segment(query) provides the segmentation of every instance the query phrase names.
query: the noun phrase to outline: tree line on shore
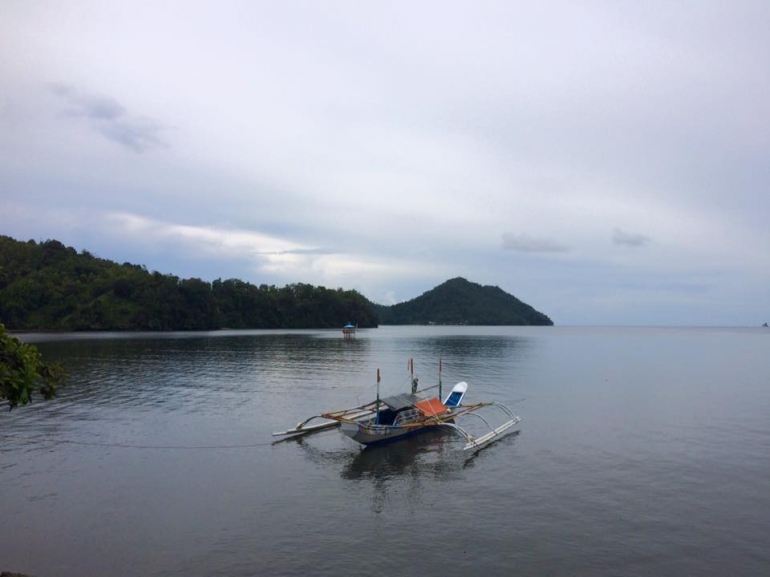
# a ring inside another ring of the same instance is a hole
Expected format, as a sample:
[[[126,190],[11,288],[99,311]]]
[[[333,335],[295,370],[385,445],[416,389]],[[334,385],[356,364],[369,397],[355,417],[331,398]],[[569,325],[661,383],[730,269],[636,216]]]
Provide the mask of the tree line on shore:
[[[93,256],[87,251],[78,252],[56,240],[21,242],[6,236],[0,236],[0,321],[10,330],[56,330],[67,331],[100,330],[123,331],[211,330],[223,328],[336,328],[353,321],[360,327],[377,327],[378,317],[371,302],[355,290],[331,289],[300,283],[279,287],[263,284],[257,286],[237,279],[217,280],[210,283],[197,278],[183,279],[173,275],[150,272],[143,266],[129,263],[120,264]]]

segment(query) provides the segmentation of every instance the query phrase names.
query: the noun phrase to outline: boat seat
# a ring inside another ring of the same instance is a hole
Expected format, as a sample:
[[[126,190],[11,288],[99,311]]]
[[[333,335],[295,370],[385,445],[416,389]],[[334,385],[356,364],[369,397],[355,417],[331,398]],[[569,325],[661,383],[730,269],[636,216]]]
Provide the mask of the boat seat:
[[[467,383],[463,381],[459,383],[454,387],[452,391],[446,398],[443,404],[448,408],[455,408],[459,406],[467,390]]]

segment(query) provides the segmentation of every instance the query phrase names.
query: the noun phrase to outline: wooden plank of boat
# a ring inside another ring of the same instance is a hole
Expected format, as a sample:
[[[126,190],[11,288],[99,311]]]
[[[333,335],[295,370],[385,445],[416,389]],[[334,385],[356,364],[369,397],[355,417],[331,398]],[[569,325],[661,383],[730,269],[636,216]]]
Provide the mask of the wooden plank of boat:
[[[307,420],[295,427],[295,428],[284,431],[271,433],[274,436],[300,435],[336,427],[340,425],[340,421],[336,420],[332,420],[312,425],[308,425],[302,426],[309,421]],[[355,419],[371,414],[370,410],[361,409],[360,411],[346,415],[346,418]]]
[[[330,421],[302,427],[298,427],[280,432],[273,432],[272,435],[275,436],[294,435],[303,434],[339,426],[340,422],[338,421]]]

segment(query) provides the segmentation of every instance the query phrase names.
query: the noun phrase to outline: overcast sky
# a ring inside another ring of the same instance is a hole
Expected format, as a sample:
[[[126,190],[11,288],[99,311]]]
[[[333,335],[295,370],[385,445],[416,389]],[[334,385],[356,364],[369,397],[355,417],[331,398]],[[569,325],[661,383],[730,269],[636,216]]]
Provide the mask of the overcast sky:
[[[281,286],[296,282],[358,290],[376,303],[402,302],[457,276],[505,290],[550,316],[557,325],[758,325],[770,319],[770,1],[530,1],[220,1],[214,2],[1,0],[0,5],[0,233],[21,240],[56,240],[105,258],[187,278],[233,278]]]

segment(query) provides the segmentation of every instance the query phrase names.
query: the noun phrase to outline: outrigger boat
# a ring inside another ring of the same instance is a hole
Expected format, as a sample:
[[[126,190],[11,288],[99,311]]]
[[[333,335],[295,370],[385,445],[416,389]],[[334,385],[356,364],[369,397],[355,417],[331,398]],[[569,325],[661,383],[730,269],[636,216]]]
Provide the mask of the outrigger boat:
[[[465,439],[464,451],[478,449],[498,438],[507,431],[517,431],[521,419],[505,405],[494,402],[485,402],[463,405],[462,401],[469,386],[465,381],[457,383],[447,397],[441,402],[441,381],[439,377],[439,397],[426,397],[423,391],[417,391],[417,380],[412,378],[412,394],[400,394],[380,399],[379,394],[380,373],[377,369],[377,397],[375,401],[357,407],[324,413],[313,416],[300,423],[293,429],[273,433],[274,436],[298,436],[339,426],[342,434],[365,446],[387,443],[430,430],[446,429]],[[456,422],[459,418],[472,415],[480,419],[491,430],[476,438]],[[495,407],[506,415],[507,421],[495,428],[478,411],[486,407]],[[320,423],[310,423],[318,419],[323,419]]]

